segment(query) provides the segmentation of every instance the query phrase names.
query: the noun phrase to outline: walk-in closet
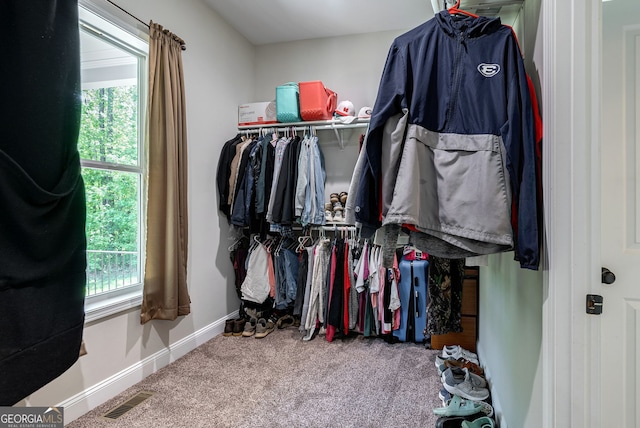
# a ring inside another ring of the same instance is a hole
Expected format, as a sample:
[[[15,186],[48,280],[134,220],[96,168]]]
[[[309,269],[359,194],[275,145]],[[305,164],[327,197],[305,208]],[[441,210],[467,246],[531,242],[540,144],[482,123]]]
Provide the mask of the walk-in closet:
[[[632,263],[604,255],[635,246],[635,200],[632,156],[617,158],[619,152],[634,153],[634,94],[637,29],[621,0],[429,0],[336,2],[189,0],[78,0],[78,17],[65,16],[80,33],[80,73],[63,74],[78,80],[70,116],[96,114],[90,132],[80,128],[81,152],[63,151],[70,174],[82,170],[91,217],[99,207],[107,215],[87,222],[87,281],[94,281],[74,319],[72,346],[56,349],[66,357],[46,368],[43,341],[61,313],[5,303],[3,320],[28,319],[29,334],[0,327],[0,361],[16,388],[0,383],[12,408],[64,409],[64,423],[73,427],[159,425],[172,426],[443,426],[524,427],[606,426],[606,407],[616,408],[616,426],[633,426],[637,382],[625,382],[624,398],[613,404],[613,382],[604,374],[600,343],[624,342],[623,373],[635,374],[635,294],[627,293]],[[17,27],[11,17],[31,7],[58,7],[40,0],[16,9],[0,7],[16,56],[6,80],[28,89],[19,67],[30,58],[21,46],[29,25]],[[67,194],[36,179],[47,167],[15,168],[31,160],[12,145],[0,142],[0,158],[50,196]],[[10,249],[0,237],[0,252],[20,261],[29,242],[15,239],[22,217],[9,210],[0,215],[0,234],[22,250]],[[177,77],[179,92],[171,94],[184,121],[163,117],[171,103],[151,102],[167,77]],[[178,66],[166,73],[156,72],[155,41],[167,38]],[[134,203],[93,189],[98,181],[108,190],[126,181],[131,185]],[[103,136],[135,141],[131,147],[110,152],[98,145]],[[24,297],[35,283],[19,288],[0,266],[0,293],[16,289]],[[127,223],[133,245],[116,245],[121,234],[112,232],[113,220]],[[25,104],[5,102],[5,126],[10,127]],[[49,43],[64,34],[48,26],[30,43]],[[32,160],[56,163],[54,143]],[[38,371],[8,357],[32,353]],[[285,113],[285,94],[293,94],[299,110]],[[622,217],[612,221],[622,191],[626,196]],[[625,226],[625,246],[610,245],[623,234],[611,225]],[[613,314],[627,326],[610,335]],[[168,283],[166,294],[148,290],[156,282]],[[33,100],[38,112],[57,97]],[[42,121],[22,127],[33,132],[52,124]],[[309,90],[315,90],[317,109],[308,109]],[[115,119],[128,123],[112,132],[106,126]],[[160,215],[158,202],[178,200]],[[171,147],[162,137],[172,134],[181,142]],[[53,263],[48,282],[62,264]],[[46,240],[52,228],[37,229]],[[604,151],[601,135],[611,136]],[[3,235],[2,224],[16,224]],[[57,14],[40,14],[37,23]]]

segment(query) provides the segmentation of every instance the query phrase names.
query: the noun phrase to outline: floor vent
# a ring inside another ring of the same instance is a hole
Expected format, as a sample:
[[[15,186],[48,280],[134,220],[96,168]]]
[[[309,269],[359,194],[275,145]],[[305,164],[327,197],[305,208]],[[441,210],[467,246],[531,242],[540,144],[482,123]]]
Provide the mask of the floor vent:
[[[154,393],[146,391],[143,391],[138,393],[134,396],[125,402],[119,405],[115,408],[103,415],[103,417],[108,419],[113,420],[117,419],[152,396]]]

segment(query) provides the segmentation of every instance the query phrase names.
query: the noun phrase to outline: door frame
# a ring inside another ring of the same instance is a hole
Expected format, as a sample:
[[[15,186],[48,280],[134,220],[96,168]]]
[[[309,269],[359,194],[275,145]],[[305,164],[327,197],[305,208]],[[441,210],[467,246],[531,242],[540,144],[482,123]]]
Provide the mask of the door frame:
[[[543,305],[542,372],[543,392],[543,427],[600,427],[600,325],[598,317],[585,314],[585,295],[598,289],[600,274],[600,165],[599,161],[600,139],[600,102],[601,0],[550,0],[543,2],[543,36],[542,105],[544,128],[543,173],[546,228],[545,232],[546,264]]]

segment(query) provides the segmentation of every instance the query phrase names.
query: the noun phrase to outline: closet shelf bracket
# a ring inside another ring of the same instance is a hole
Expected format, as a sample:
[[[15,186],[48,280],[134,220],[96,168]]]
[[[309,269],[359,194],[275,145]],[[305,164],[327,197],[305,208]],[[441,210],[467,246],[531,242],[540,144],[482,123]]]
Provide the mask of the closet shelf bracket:
[[[345,144],[344,142],[345,138],[344,139],[345,126],[342,126],[340,130],[335,125],[335,123],[331,125],[334,131],[335,135],[340,147],[340,150],[344,150]],[[346,139],[348,139],[351,135],[352,131],[350,130],[354,128],[345,128],[348,129],[347,134],[348,132]]]

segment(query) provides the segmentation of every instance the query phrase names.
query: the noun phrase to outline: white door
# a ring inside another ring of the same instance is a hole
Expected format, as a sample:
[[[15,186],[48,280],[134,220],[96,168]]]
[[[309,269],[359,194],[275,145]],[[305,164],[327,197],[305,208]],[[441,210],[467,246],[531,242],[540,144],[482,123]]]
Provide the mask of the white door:
[[[614,0],[602,3],[602,42],[601,177],[602,182],[601,193],[601,256],[603,265],[615,273],[616,281],[609,285],[603,284],[593,289],[604,298],[603,312],[600,316],[601,328],[601,369],[600,414],[602,427],[640,427],[640,0]]]

